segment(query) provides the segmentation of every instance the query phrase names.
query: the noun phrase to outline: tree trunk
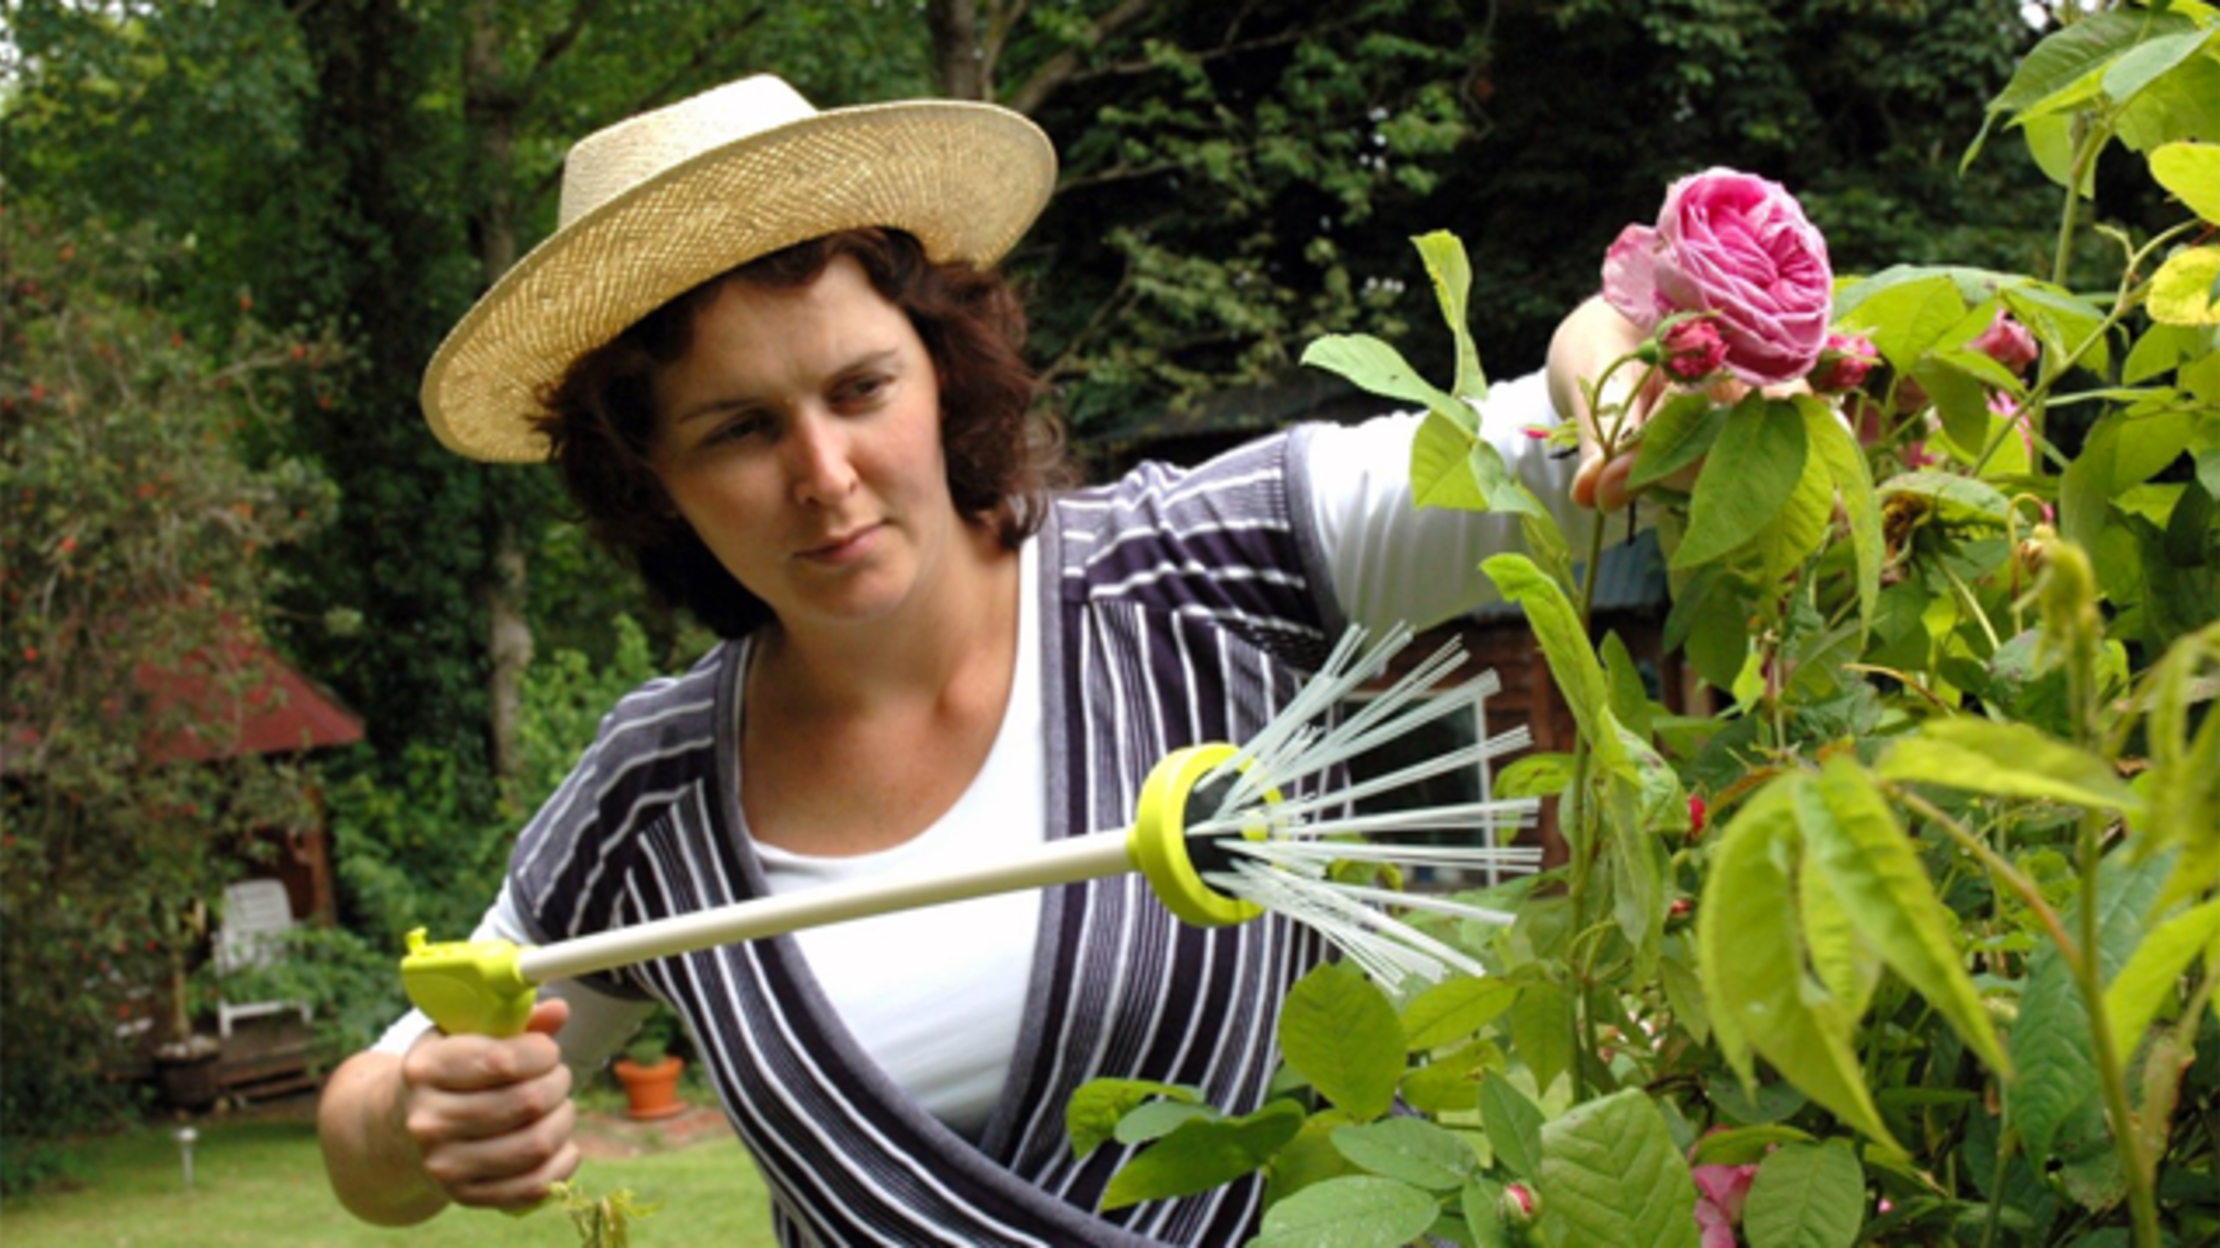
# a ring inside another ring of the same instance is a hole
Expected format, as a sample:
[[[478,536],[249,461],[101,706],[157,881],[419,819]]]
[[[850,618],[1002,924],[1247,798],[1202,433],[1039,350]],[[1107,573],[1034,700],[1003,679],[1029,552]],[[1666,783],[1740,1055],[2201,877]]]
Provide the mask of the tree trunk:
[[[466,54],[464,111],[476,155],[475,178],[483,194],[472,214],[471,233],[478,254],[483,282],[489,287],[516,260],[518,235],[513,152],[521,100],[502,67],[494,0],[485,0],[476,10]],[[491,536],[487,574],[480,591],[487,631],[489,746],[493,771],[505,790],[522,775],[520,732],[523,682],[533,654],[533,636],[527,610],[527,562],[520,527],[501,505],[514,491],[487,489],[482,496],[490,503],[483,518]]]
[[[943,95],[952,99],[982,101],[990,100],[992,88],[987,49],[978,26],[979,16],[977,0],[932,0],[927,9],[927,20],[931,37],[934,62]]]

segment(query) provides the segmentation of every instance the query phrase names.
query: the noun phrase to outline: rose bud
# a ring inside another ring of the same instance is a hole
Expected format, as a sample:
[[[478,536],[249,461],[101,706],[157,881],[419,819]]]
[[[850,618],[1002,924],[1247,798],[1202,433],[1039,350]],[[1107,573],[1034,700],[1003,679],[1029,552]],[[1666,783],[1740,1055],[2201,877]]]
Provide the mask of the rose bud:
[[[1863,336],[1830,333],[1816,365],[1806,380],[1814,391],[1823,394],[1841,394],[1860,387],[1879,360],[1878,352],[1871,341]]]
[[[2031,332],[2000,306],[1991,325],[1968,344],[1971,348],[1996,360],[2017,375],[2024,376],[2026,369],[2038,358],[2039,348]]]
[[[1727,347],[1717,328],[1708,317],[1674,321],[1661,336],[1664,368],[1676,379],[1685,383],[1698,382],[1718,372],[1726,361]]]

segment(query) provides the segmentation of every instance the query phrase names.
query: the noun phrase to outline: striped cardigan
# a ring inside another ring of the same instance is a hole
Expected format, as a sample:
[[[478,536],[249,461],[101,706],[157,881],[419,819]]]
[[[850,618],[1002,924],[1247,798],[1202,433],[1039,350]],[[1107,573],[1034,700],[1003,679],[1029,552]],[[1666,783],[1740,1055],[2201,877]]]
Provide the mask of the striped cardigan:
[[[1127,1150],[1112,1145],[1076,1160],[1063,1124],[1070,1094],[1090,1078],[1116,1076],[1190,1085],[1229,1113],[1260,1106],[1278,1057],[1272,1027],[1285,990],[1323,955],[1311,934],[1274,917],[1213,931],[1178,924],[1132,875],[1052,890],[1045,896],[1027,1018],[1003,1096],[978,1144],[955,1133],[893,1086],[850,1037],[790,938],[764,940],[641,964],[598,982],[604,991],[662,999],[684,1017],[730,1118],[772,1189],[776,1227],[783,1244],[1235,1244],[1253,1232],[1261,1194],[1254,1182],[1098,1215],[1093,1210]],[[1117,483],[1059,498],[1041,535],[1042,670],[1051,838],[1125,826],[1151,765],[1180,745],[1252,736],[1289,697],[1341,627],[1311,523],[1301,430],[1256,443],[1189,472],[1147,465]],[[739,645],[723,645],[683,677],[651,684],[622,701],[573,775],[525,831],[512,862],[510,886],[534,940],[548,941],[767,894],[738,805]]]

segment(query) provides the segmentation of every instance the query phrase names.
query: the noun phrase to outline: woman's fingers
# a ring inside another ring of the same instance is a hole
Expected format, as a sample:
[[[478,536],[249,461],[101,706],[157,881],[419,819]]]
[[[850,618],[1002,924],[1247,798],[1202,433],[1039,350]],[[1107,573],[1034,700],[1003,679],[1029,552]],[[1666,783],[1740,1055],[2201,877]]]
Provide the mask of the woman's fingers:
[[[552,1000],[536,1007],[525,1033],[511,1037],[429,1035],[412,1048],[402,1064],[407,1099],[403,1126],[421,1156],[425,1171],[455,1202],[509,1208],[527,1207],[545,1197],[549,1183],[568,1177],[579,1163],[572,1137],[576,1113],[569,1099],[572,1077],[552,1036],[567,1018],[567,1004]]]

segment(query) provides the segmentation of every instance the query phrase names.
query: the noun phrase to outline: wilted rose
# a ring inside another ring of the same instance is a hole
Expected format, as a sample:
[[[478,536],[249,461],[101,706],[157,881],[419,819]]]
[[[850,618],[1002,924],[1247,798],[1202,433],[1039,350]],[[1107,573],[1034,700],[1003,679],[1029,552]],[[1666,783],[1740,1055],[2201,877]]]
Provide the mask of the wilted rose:
[[[1670,187],[1656,227],[1629,226],[1608,250],[1603,269],[1604,297],[1646,333],[1675,312],[1713,312],[1726,347],[1726,367],[1747,382],[1763,386],[1801,379],[1811,370],[1825,343],[1831,305],[1832,274],[1824,238],[1785,189],[1770,180],[1730,170],[1714,169],[1679,180]]]
[[[1878,349],[1864,336],[1829,333],[1817,363],[1807,379],[1814,391],[1823,394],[1838,394],[1857,389],[1879,361]]]
[[[1971,348],[1996,360],[2017,375],[2022,375],[2038,356],[2039,348],[2031,332],[2000,306],[1991,325],[1968,344]]]

